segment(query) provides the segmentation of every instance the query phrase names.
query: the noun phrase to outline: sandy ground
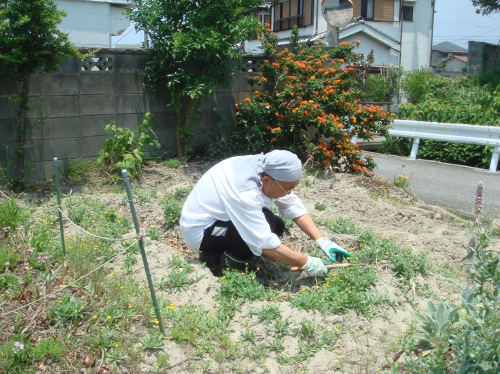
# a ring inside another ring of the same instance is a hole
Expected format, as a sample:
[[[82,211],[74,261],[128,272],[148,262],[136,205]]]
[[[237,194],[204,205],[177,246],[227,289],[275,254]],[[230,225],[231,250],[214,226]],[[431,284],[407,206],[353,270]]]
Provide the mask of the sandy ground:
[[[415,252],[425,252],[432,267],[431,276],[417,278],[411,295],[402,290],[400,283],[385,266],[380,266],[376,291],[389,295],[396,301],[397,308],[380,308],[374,316],[367,318],[352,312],[342,315],[298,310],[285,301],[278,304],[281,314],[297,324],[304,318],[320,325],[337,325],[341,336],[331,348],[321,350],[299,370],[296,365],[279,365],[274,353],[269,353],[266,370],[271,373],[296,373],[300,371],[310,373],[376,373],[396,353],[394,345],[414,320],[413,311],[425,308],[428,295],[435,300],[460,298],[460,289],[448,281],[439,269],[447,266],[456,278],[464,278],[464,266],[461,260],[466,254],[465,245],[469,239],[468,223],[439,208],[423,204],[411,193],[374,178],[340,174],[328,178],[320,175],[306,175],[296,190],[312,216],[333,219],[340,217],[351,219],[360,226],[372,230],[382,237],[390,236],[401,245],[409,247]],[[172,256],[181,255],[196,268],[194,273],[205,276],[202,280],[179,291],[157,291],[175,305],[190,304],[201,306],[208,311],[216,309],[215,295],[220,281],[208,269],[200,265],[196,255],[190,253],[184,245],[177,227],[170,230],[165,229],[162,209],[157,203],[165,194],[194,182],[209,168],[208,164],[194,163],[175,169],[169,169],[159,164],[146,168],[142,182],[133,185],[133,190],[145,189],[156,191],[156,198],[135,206],[142,228],[157,228],[166,236],[160,241],[148,240],[146,249],[152,277],[156,280],[168,272]],[[303,274],[284,271],[271,261],[263,260],[261,265],[275,288],[290,288],[314,284],[314,279],[306,278]],[[247,312],[268,302],[245,303],[231,323],[232,339],[238,340],[245,323],[251,322],[258,334],[256,340],[261,343],[270,332],[266,326],[256,327],[260,322]],[[163,353],[170,354],[170,373],[187,373],[190,361],[194,360],[194,351],[189,347],[177,345],[169,339]],[[313,242],[294,226],[285,235],[283,242],[299,252],[313,246]],[[123,193],[107,193],[96,196],[126,214],[128,207],[124,202]],[[349,235],[331,235],[323,228],[324,234],[348,249],[356,245]],[[297,340],[290,336],[285,344],[285,354],[297,355]],[[146,277],[140,260],[132,275],[146,286]],[[156,353],[148,356],[142,368],[145,374],[156,364]],[[251,361],[243,359],[240,366],[248,365],[248,372],[262,372],[262,368],[255,367]],[[324,204],[327,209],[320,211],[314,208],[316,203]],[[98,186],[81,192],[98,194]],[[491,243],[496,248],[500,247],[498,237]],[[116,263],[115,270],[121,270],[121,263]],[[231,372],[226,370],[214,372]]]

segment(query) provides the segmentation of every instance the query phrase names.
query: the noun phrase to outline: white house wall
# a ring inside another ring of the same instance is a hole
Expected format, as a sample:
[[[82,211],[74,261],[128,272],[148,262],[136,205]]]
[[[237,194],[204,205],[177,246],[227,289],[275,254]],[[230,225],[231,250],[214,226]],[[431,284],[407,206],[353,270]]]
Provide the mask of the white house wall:
[[[62,19],[59,29],[68,35],[70,42],[77,46],[97,48],[105,48],[110,47],[110,37],[119,31],[125,29],[129,26],[130,22],[126,17],[122,15],[124,9],[111,5],[108,0],[104,2],[90,1],[55,0],[59,10],[64,10],[68,15]]]
[[[399,60],[399,53],[391,52],[388,46],[384,45],[377,40],[364,33],[359,33],[356,38],[351,41],[360,40],[360,46],[354,50],[356,51],[354,52],[363,54],[366,57],[373,49],[376,63],[374,65],[380,66],[397,65]],[[341,40],[345,41],[344,39]]]
[[[130,20],[128,20],[124,13],[125,9],[122,7],[111,6],[110,9],[109,26],[110,34],[114,36],[118,35],[130,26]]]
[[[444,70],[446,72],[463,72],[463,69],[466,68],[467,64],[467,63],[464,62],[457,59],[452,59],[448,61],[446,61],[446,66]]]
[[[394,0],[394,21],[363,21],[393,39],[392,45],[385,45],[369,34],[374,32],[373,30],[361,31],[354,33],[352,29],[340,33],[339,41],[350,42],[361,40],[361,46],[356,50],[366,56],[373,48],[375,56],[374,65],[378,66],[392,64],[401,65],[404,70],[413,70],[430,66],[433,13],[432,0],[409,0],[404,4],[413,6],[413,21],[407,21],[399,22],[399,0]],[[315,24],[298,30],[301,36],[311,36],[326,31],[327,25],[325,20],[321,13],[321,0],[316,0]],[[261,42],[254,40],[245,42],[245,51],[251,53],[263,53],[259,47]],[[280,39],[289,38],[290,30],[277,32]],[[402,36],[401,62],[399,54],[400,47],[398,42]],[[402,24],[402,35],[400,27]],[[388,37],[380,36],[384,39]]]
[[[418,0],[414,6],[414,18],[417,22],[403,22],[402,58],[401,65],[406,70],[415,70],[423,67],[430,68],[430,63],[433,22],[433,8],[431,4],[431,0]]]

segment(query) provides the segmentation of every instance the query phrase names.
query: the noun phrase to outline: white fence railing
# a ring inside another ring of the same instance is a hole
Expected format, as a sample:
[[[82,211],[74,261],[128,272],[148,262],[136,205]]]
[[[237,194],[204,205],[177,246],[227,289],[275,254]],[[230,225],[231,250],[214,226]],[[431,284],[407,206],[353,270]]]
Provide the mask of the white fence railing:
[[[417,155],[420,139],[428,139],[441,141],[492,146],[493,152],[489,170],[491,172],[496,172],[499,158],[500,148],[500,127],[471,125],[465,124],[456,124],[407,120],[395,120],[392,126],[389,130],[389,135],[400,137],[408,137],[414,139],[410,157],[410,159],[415,160]]]

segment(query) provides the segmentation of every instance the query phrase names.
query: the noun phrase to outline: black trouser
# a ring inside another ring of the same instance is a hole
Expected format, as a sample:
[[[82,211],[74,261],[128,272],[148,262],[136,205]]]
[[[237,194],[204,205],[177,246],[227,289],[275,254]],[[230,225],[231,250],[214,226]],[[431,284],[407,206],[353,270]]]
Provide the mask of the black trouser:
[[[243,240],[234,225],[231,221],[216,221],[213,225],[206,229],[200,247],[200,260],[218,266],[222,255],[225,251],[238,259],[243,260],[250,259],[255,256],[248,246]],[[266,220],[269,224],[271,231],[279,237],[283,235],[285,227],[283,220],[268,209],[264,208],[262,210],[265,216]]]

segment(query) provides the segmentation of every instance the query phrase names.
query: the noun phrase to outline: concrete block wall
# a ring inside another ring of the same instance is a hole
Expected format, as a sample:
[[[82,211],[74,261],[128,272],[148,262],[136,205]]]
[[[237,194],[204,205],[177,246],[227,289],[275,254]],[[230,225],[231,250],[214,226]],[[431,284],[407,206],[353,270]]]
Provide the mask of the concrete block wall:
[[[141,50],[101,49],[94,58],[83,61],[72,58],[66,59],[59,70],[51,74],[32,74],[29,100],[34,108],[28,112],[29,123],[33,125],[33,130],[28,137],[30,147],[27,151],[28,179],[33,180],[44,180],[53,176],[53,157],[57,158],[67,165],[70,160],[77,161],[94,160],[106,139],[111,136],[104,132],[104,125],[114,122],[119,126],[137,130],[147,111],[152,113],[153,128],[162,146],[160,151],[150,150],[161,156],[170,157],[176,155],[173,110],[166,107],[169,100],[159,93],[147,91],[144,87],[142,74],[149,57]],[[245,74],[255,72],[257,58],[251,57],[252,62],[246,62],[239,66],[239,72],[227,88],[219,87],[214,94],[198,103],[193,121],[197,129],[191,147],[201,144],[209,132],[217,131],[221,116],[225,118],[228,125],[235,125],[235,104],[251,94],[252,89],[244,80]],[[0,97],[0,167],[6,167],[6,146],[9,145],[9,160],[15,162],[14,151],[17,147],[15,140],[15,130],[17,123],[16,105]],[[18,83],[0,74],[0,96],[19,92]],[[12,163],[11,174],[16,169]]]
[[[483,42],[468,41],[468,53],[467,72],[470,74],[478,74],[484,71],[488,67],[493,67],[500,62],[500,46]]]

